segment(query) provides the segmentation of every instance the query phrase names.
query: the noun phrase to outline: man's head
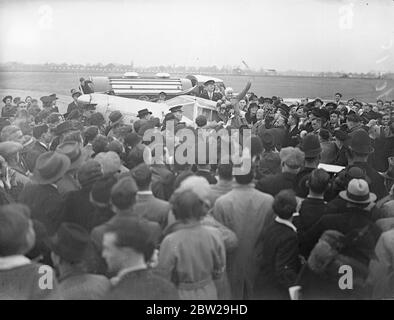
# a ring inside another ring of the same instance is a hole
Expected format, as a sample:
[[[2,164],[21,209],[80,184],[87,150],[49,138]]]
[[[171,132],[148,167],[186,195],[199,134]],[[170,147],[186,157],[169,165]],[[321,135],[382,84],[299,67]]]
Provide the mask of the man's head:
[[[213,92],[215,88],[215,81],[213,80],[209,80],[205,82],[205,85],[208,92]]]
[[[379,99],[378,101],[377,99],[377,105],[380,111],[381,108],[382,110],[383,105],[383,101]]]
[[[328,173],[325,170],[321,169],[316,169],[312,171],[307,183],[308,188],[309,186],[310,193],[314,194],[315,195],[323,195],[324,193],[327,189],[329,185],[330,177]]]
[[[149,261],[153,254],[157,241],[154,231],[151,224],[145,220],[133,218],[119,218],[113,224],[112,223],[104,234],[103,241],[103,248],[102,255],[106,262],[110,272],[116,273],[126,268],[130,268],[143,262]]]
[[[249,112],[251,116],[256,115],[257,111],[259,108],[257,104],[258,103],[251,103],[249,106]]]
[[[111,191],[111,203],[114,211],[117,212],[122,211],[126,211],[131,210],[134,205],[136,201],[136,196],[138,189],[135,180],[131,177],[124,177],[116,183],[113,187]]]
[[[10,106],[12,103],[12,98],[13,100],[12,96],[7,96],[2,99],[4,100],[2,100],[5,105]]]
[[[35,243],[35,233],[33,228],[33,224],[30,218],[30,209],[24,205],[15,203],[15,204],[4,205],[0,207],[0,257],[4,257],[18,255],[23,255],[32,249]]]
[[[272,206],[275,213],[279,218],[286,220],[291,220],[293,215],[296,211],[297,205],[297,201],[295,196],[294,191],[290,190],[291,189],[285,189],[287,190],[282,190],[276,195]]]
[[[342,94],[340,93],[336,93],[335,96],[335,101],[338,102],[341,100],[342,96]]]
[[[181,121],[183,116],[183,109],[181,105],[179,105],[177,106],[171,107],[170,110],[174,117],[179,121]]]
[[[332,112],[331,110],[330,117],[330,123],[333,125],[338,124],[339,120],[339,111],[335,110],[333,110]]]
[[[308,97],[305,97],[301,98],[301,105],[304,106],[308,103]]]
[[[349,129],[351,129],[360,125],[361,120],[359,116],[357,114],[351,113],[353,114],[348,114],[346,119],[346,123]]]
[[[307,116],[307,108],[303,107],[304,106],[300,106],[296,109],[298,110],[296,111],[298,116],[300,117],[298,118],[306,118]]]
[[[388,126],[390,123],[390,116],[386,114],[382,116],[381,123],[384,126]]]
[[[326,129],[321,129],[319,133],[319,138],[320,142],[324,142],[329,141],[330,137],[330,134],[328,130]]]
[[[322,122],[321,118],[313,118],[311,124],[312,127],[314,131],[318,131],[317,130],[321,129],[322,123]]]
[[[231,181],[233,178],[232,172],[233,170],[233,166],[231,162],[229,161],[226,162],[228,163],[220,163],[218,166],[218,172],[219,178],[220,180],[224,180]]]
[[[372,108],[373,107],[369,104],[365,104],[363,107],[363,112],[366,113],[370,112]]]
[[[12,125],[10,125],[3,128],[0,135],[1,139],[1,141],[12,141],[20,143],[22,143],[23,138],[23,134],[20,128],[16,126]]]
[[[256,113],[256,118],[257,120],[261,120],[263,119],[265,114],[264,109],[258,109]]]
[[[50,130],[49,129],[48,125],[44,124],[42,124],[34,127],[33,128],[33,137],[39,141],[43,142],[45,144],[49,144],[51,141],[53,136]]]
[[[139,191],[142,191],[149,190],[152,179],[152,172],[148,165],[144,164],[146,163],[141,163],[131,171],[132,176],[134,179],[137,185]]]
[[[282,172],[287,172],[298,173],[300,169],[304,164],[305,158],[304,152],[297,148],[289,147],[285,147],[287,148],[282,148],[279,154],[281,162],[282,170]]]

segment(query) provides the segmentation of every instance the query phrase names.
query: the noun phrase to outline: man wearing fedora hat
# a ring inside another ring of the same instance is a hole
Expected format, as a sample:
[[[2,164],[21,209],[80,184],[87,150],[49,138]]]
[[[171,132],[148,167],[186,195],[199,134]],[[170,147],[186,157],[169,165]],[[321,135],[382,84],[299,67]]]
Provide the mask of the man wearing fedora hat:
[[[322,150],[318,136],[312,133],[308,133],[303,139],[301,143],[300,149],[304,152],[305,156],[305,163],[302,170],[298,173],[296,181],[296,192],[298,197],[305,198],[307,197],[309,191],[306,183],[312,171],[317,168],[320,162],[320,157]]]
[[[76,190],[79,190],[80,186],[76,178],[76,173],[84,161],[85,159],[84,155],[81,150],[79,143],[71,141],[67,141],[59,145],[56,149],[56,151],[65,155],[70,159],[71,163],[69,169],[62,178],[57,184],[59,193],[62,195],[64,195],[68,192]]]
[[[91,241],[89,233],[79,225],[71,223],[62,223],[59,228],[54,237],[50,238],[49,245],[51,249],[51,257],[55,267],[59,275],[59,290],[64,300],[98,300],[103,298],[107,293],[110,288],[110,282],[105,276],[86,273],[86,259],[88,258]]]
[[[382,198],[387,195],[387,191],[384,184],[384,179],[382,175],[368,163],[368,157],[374,150],[372,146],[371,140],[367,132],[362,129],[360,129],[353,132],[354,133],[350,136],[349,147],[349,151],[347,155],[349,165],[354,165],[359,167],[365,170],[366,174],[370,181],[370,187],[372,192],[376,194],[378,200]]]
[[[146,109],[139,110],[137,116],[139,118],[142,120],[150,120],[152,114],[153,113],[149,111],[149,110],[145,108]]]
[[[62,217],[61,210],[62,198],[59,192],[56,183],[60,181],[64,175],[69,170],[70,164],[70,160],[66,155],[56,152],[49,151],[42,154],[37,158],[35,169],[31,178],[33,183],[25,185],[19,197],[19,202],[26,204],[30,208],[32,217],[40,222],[45,226],[48,233],[50,235],[54,234],[61,223]]]
[[[340,197],[346,201],[347,205],[346,209],[340,214],[329,214],[322,216],[318,222],[304,234],[301,237],[301,241],[305,247],[310,251],[317,242],[320,236],[327,230],[335,230],[344,234],[348,239],[347,246],[342,250],[342,254],[349,256],[368,266],[371,257],[378,239],[381,233],[380,229],[374,222],[371,216],[371,212],[365,209],[376,200],[376,195],[370,192],[368,184],[364,179],[352,179],[349,183],[347,189],[339,193]]]

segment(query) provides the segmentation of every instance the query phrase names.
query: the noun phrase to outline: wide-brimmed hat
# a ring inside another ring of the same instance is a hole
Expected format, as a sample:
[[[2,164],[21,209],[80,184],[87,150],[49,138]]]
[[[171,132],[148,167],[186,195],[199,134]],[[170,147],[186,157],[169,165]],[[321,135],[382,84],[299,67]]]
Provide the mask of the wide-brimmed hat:
[[[371,153],[375,150],[374,149],[371,145],[371,139],[366,131],[362,129],[357,129],[359,130],[354,131],[350,139],[349,146],[352,151],[362,154],[367,154]]]
[[[49,95],[50,100],[53,101],[59,99],[54,92],[53,94]]]
[[[70,168],[70,159],[65,155],[54,151],[50,151],[42,154],[37,158],[36,165],[32,178],[33,181],[39,184],[51,184],[56,182],[61,179],[64,175]]]
[[[66,261],[75,263],[83,261],[86,256],[87,250],[89,248],[90,240],[90,236],[87,230],[86,230],[81,226],[77,224],[73,223],[62,223],[59,228],[55,235],[50,239],[48,244],[52,251],[61,258]]]
[[[299,149],[298,148],[290,147],[285,147],[287,148],[282,148],[279,154],[282,163],[285,163],[289,168],[293,169],[297,169],[303,166],[304,165],[305,157],[304,153]]]
[[[20,143],[15,142],[11,141],[6,141],[4,142],[0,142],[0,155],[6,158],[7,157],[16,153],[22,150],[23,149],[23,145]]]
[[[368,183],[363,179],[352,179],[349,183],[346,191],[341,191],[339,194],[341,198],[349,202],[354,203],[363,204],[367,204],[375,201],[377,197],[374,193],[370,193]]]
[[[12,102],[13,97],[9,95],[6,96],[2,99],[3,103],[7,103],[6,102],[7,99],[11,99]]]
[[[103,171],[100,163],[97,161],[93,159],[89,159],[84,163],[82,165],[79,169],[77,173],[77,178],[79,182],[82,187],[92,185],[99,179],[103,176]]]
[[[71,162],[69,170],[77,168],[79,168],[81,164],[82,164],[84,160],[84,156],[78,143],[79,142],[72,141],[68,141],[59,145],[56,149],[56,151],[65,155],[69,158]]]
[[[138,113],[137,117],[141,118],[147,115],[147,114],[151,114],[153,113],[148,110],[149,109],[144,108],[146,109],[139,110]]]
[[[322,151],[322,150],[318,136],[314,134],[307,134],[303,139],[300,147],[301,151],[303,151],[306,159],[310,158],[314,158],[318,156]]]

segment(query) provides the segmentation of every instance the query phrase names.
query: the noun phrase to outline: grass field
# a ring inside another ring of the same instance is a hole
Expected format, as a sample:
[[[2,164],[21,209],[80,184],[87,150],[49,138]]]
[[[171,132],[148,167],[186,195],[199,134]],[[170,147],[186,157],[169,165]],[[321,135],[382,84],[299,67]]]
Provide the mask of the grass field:
[[[241,90],[250,77],[252,84],[251,91],[255,92],[258,96],[271,96],[275,95],[285,98],[298,98],[303,96],[307,96],[312,98],[317,97],[324,99],[332,99],[336,92],[342,92],[344,100],[353,97],[365,102],[375,102],[378,97],[385,99],[394,99],[394,80],[357,79],[347,78],[328,78],[306,77],[287,77],[257,76],[253,77],[243,76],[218,76],[223,79],[226,86],[231,86],[237,91]],[[78,87],[78,79],[82,76],[87,77],[89,74],[53,72],[0,72],[0,95],[6,94],[8,89],[18,92],[23,96],[23,92],[28,92],[38,98],[41,93],[47,94],[54,93],[62,95],[67,99],[70,95],[70,89]],[[388,93],[384,97],[383,93]]]

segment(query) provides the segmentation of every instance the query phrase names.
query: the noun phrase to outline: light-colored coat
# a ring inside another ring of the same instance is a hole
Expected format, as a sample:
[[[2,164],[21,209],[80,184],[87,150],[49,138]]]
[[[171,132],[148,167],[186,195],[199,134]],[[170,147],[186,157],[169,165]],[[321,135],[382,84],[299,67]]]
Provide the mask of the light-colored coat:
[[[227,272],[229,277],[233,299],[250,299],[253,291],[253,286],[257,270],[256,243],[265,222],[266,218],[272,210],[273,197],[254,189],[254,184],[245,185],[235,184],[233,190],[217,199],[214,208],[214,216],[217,220],[236,233],[238,240],[238,248],[227,257]]]

